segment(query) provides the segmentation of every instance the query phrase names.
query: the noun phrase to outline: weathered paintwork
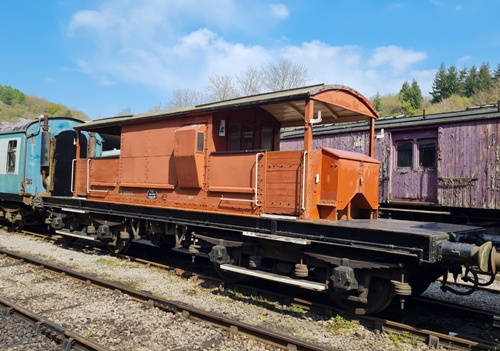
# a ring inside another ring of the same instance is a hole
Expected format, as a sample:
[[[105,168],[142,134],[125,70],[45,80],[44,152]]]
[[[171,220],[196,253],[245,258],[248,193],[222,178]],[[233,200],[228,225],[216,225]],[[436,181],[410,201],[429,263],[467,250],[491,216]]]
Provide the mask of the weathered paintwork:
[[[61,178],[60,187],[56,186],[56,193],[60,195],[71,194],[70,184],[71,164],[75,151],[74,141],[77,133],[72,129],[81,123],[81,121],[69,118],[47,118],[49,119],[25,120],[13,123],[5,123],[0,126],[0,193],[20,196],[28,199],[40,193],[53,192],[54,188],[53,178],[57,177]],[[15,152],[15,168],[7,169],[9,141],[14,141],[16,146]],[[59,171],[55,168],[56,158]]]
[[[496,210],[500,209],[500,118],[500,112],[496,109],[486,109],[413,117],[391,117],[378,119],[376,125],[375,158],[381,162],[379,195],[381,203],[403,203],[426,204],[444,207],[468,208]],[[324,146],[368,154],[369,133],[367,124],[362,122],[345,127],[330,126],[318,129],[314,139],[314,149]],[[437,142],[437,166],[424,169],[418,165],[416,146],[419,140],[427,140],[434,138]],[[414,140],[413,167],[397,170],[396,163],[395,144],[402,140]],[[301,149],[303,144],[302,138],[293,136],[293,131],[287,131],[281,143],[281,150]]]
[[[373,218],[377,210],[376,192],[378,177],[378,162],[369,157],[325,149],[321,152],[312,150],[308,144],[302,151],[279,152],[279,130],[282,125],[306,125],[305,140],[311,140],[309,132],[313,123],[332,120],[344,121],[373,120],[377,115],[367,100],[357,93],[345,87],[318,86],[311,88],[246,98],[157,114],[149,114],[91,122],[76,128],[87,131],[119,133],[121,139],[120,154],[114,158],[78,158],[76,166],[75,195],[105,202],[142,205],[157,207],[245,214],[250,216],[277,215],[306,219],[326,219]],[[331,163],[335,163],[335,182],[330,182]],[[332,187],[339,187],[337,195],[332,198]]]

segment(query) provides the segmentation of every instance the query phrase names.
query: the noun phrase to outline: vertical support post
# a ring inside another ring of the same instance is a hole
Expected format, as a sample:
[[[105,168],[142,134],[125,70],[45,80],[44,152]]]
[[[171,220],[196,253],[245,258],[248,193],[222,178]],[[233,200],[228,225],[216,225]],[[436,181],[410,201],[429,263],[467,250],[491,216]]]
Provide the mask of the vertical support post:
[[[313,125],[311,124],[311,120],[314,119],[314,101],[310,99],[306,101],[304,120],[305,118],[304,135],[304,150],[305,156],[303,159],[303,167],[306,167],[303,173],[302,187],[303,195],[303,202],[301,206],[303,210],[302,215],[302,219],[309,219],[311,213],[310,208],[311,182],[309,181],[310,177],[310,170],[308,166],[310,164],[311,152],[313,148]]]
[[[76,132],[76,137],[75,144],[76,142],[75,148],[76,146],[76,152],[75,159],[79,159],[80,157],[81,152],[80,147],[80,133],[81,133],[78,129]]]
[[[82,164],[78,162],[80,158],[81,152],[81,147],[80,143],[81,133],[78,129],[76,132],[75,149],[76,147],[75,156],[75,161],[73,164],[73,181],[74,187],[73,192],[73,196],[78,196],[79,186],[78,187],[79,181],[80,172],[78,172],[78,166]]]
[[[375,154],[375,118],[370,118],[370,135],[369,152],[369,156],[371,157],[375,157],[374,152]]]
[[[310,122],[314,117],[314,101],[309,99],[306,103],[305,109],[305,113],[304,140],[304,151],[307,151],[309,154],[311,150],[312,152],[313,144],[313,126]]]

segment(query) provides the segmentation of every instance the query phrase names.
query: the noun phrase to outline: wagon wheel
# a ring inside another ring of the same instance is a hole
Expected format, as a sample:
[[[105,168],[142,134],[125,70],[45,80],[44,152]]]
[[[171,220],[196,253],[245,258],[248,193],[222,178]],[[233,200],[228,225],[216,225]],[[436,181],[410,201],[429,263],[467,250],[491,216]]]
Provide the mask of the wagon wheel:
[[[348,300],[348,295],[340,295],[336,294],[332,295],[332,298],[336,304],[347,312],[359,315],[374,314],[382,311],[392,302],[394,294],[393,287],[389,280],[373,278],[371,280],[366,304],[359,302]]]
[[[23,213],[22,209],[19,209],[19,213],[14,216],[20,215],[23,218],[12,221],[8,221],[10,222],[10,226],[13,231],[17,231],[22,230],[26,222],[26,219]]]
[[[25,224],[25,219],[23,218],[24,219],[14,221],[10,223],[11,227],[14,231],[18,231],[23,229]]]
[[[123,253],[127,251],[131,243],[131,239],[122,239],[118,237],[117,236],[116,240],[107,244],[107,247],[110,253],[114,254],[118,254]]]

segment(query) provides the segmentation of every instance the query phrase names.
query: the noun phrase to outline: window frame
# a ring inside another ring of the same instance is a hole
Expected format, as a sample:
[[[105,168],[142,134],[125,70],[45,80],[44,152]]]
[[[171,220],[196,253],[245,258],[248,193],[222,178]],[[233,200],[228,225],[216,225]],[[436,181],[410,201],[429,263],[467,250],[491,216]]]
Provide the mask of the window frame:
[[[12,140],[8,140],[7,148],[6,169],[6,173],[9,174],[13,174],[17,172],[17,168],[18,164],[17,160],[18,150],[18,140],[16,139],[10,139]]]
[[[419,138],[416,143],[418,162],[417,161],[418,169],[421,170],[435,170],[437,167],[437,139],[435,138]],[[434,165],[432,166],[422,166],[422,162],[423,157],[421,157],[421,142],[428,142],[430,141],[434,142],[433,143],[434,151]]]
[[[395,166],[395,170],[399,172],[418,171],[431,171],[437,169],[437,160],[438,142],[437,138],[433,137],[415,137],[411,139],[404,139],[396,140],[394,149],[395,153],[394,158]],[[428,142],[433,141],[434,151],[434,166],[422,166],[421,162],[423,158],[422,155],[424,148],[421,148],[421,142]],[[400,157],[400,153],[399,146],[404,143],[411,143],[410,153],[411,151],[410,160],[410,166],[399,166]]]
[[[415,169],[414,168],[414,143],[413,139],[401,139],[403,140],[399,140],[395,141],[395,169],[402,172]],[[410,152],[409,165],[407,166],[401,166],[399,165],[400,155],[401,152],[398,145],[407,144],[409,143],[411,146],[409,150]]]

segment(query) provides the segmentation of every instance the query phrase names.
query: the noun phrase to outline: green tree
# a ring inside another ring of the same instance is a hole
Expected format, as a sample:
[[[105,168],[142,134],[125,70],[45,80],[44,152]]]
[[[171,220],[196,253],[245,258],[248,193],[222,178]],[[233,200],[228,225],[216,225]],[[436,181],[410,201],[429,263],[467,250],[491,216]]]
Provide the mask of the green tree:
[[[375,110],[380,113],[382,109],[381,95],[380,94],[378,90],[376,94],[374,97],[373,97],[371,102]]]
[[[7,85],[3,86],[0,85],[0,101],[4,102],[7,105],[12,106],[16,104],[20,104],[22,105],[26,103],[26,96],[22,92]]]
[[[493,84],[493,80],[491,75],[490,68],[488,63],[483,63],[480,68],[478,74],[478,85],[479,91],[487,91],[491,90]]]
[[[445,91],[443,95],[444,98],[447,98],[455,94],[460,94],[462,89],[460,82],[459,73],[459,72],[454,64],[453,64],[448,67],[446,77]]]
[[[464,87],[464,95],[469,98],[479,91],[479,86],[478,81],[479,83],[478,71],[475,65],[473,65],[469,71],[469,72],[465,80]]]
[[[432,86],[433,90],[431,94],[433,98],[431,102],[435,103],[439,102],[455,94],[460,94],[462,90],[459,73],[455,65],[450,65],[447,70],[442,62],[442,64],[436,75]]]
[[[409,116],[415,115],[421,110],[422,104],[424,100],[422,95],[421,90],[416,80],[413,80],[411,86],[406,80],[403,84],[401,89],[399,93],[399,100],[401,103],[401,112]]]
[[[498,63],[493,73],[493,76],[494,80],[498,80],[496,79],[500,78],[500,63]]]
[[[459,71],[459,76],[460,90],[460,94],[461,96],[465,96],[465,91],[466,81],[469,74],[469,71],[467,67],[464,67],[463,69]]]
[[[435,76],[432,86],[432,90],[430,93],[432,96],[432,102],[435,103],[442,101],[444,99],[443,95],[445,90],[446,78],[446,69],[444,65],[444,63],[441,63],[440,67]]]

